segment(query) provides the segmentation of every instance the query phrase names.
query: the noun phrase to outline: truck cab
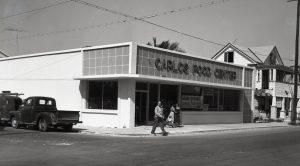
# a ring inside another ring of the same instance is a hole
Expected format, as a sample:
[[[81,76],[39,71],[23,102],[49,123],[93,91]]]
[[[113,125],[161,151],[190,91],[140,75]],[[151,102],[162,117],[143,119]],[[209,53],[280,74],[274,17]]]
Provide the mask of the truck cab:
[[[0,93],[0,123],[6,123],[10,122],[11,118],[10,116],[10,112],[18,110],[22,102],[22,100],[19,96],[19,94],[15,93]]]
[[[46,131],[50,127],[62,127],[67,130],[71,130],[74,124],[80,123],[79,118],[79,111],[67,111],[57,110],[56,106],[56,102],[54,98],[49,97],[37,96],[32,96],[34,97],[29,97],[24,100],[20,108],[16,111],[10,112],[12,117],[11,122],[13,127],[15,128],[31,126],[37,126],[40,131]]]

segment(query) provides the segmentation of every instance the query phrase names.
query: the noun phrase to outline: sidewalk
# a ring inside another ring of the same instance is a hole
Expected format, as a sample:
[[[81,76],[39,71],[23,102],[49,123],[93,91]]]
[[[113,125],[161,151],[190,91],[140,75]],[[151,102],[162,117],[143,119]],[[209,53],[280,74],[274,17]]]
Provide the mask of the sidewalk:
[[[287,123],[283,122],[273,122],[269,123],[253,123],[231,124],[214,124],[192,125],[186,125],[182,127],[172,128],[165,127],[166,131],[168,131],[170,136],[178,135],[189,134],[204,132],[226,131],[233,130],[243,130],[247,129],[264,128],[289,127],[290,125]],[[84,126],[80,124],[73,127],[76,129],[80,129],[81,133],[88,134],[97,134],[111,136],[133,136],[138,137],[151,136],[155,136],[150,134],[152,127],[153,126],[140,126],[132,128],[114,128],[94,127]],[[161,131],[159,127],[157,127],[156,132],[157,136],[161,136]]]

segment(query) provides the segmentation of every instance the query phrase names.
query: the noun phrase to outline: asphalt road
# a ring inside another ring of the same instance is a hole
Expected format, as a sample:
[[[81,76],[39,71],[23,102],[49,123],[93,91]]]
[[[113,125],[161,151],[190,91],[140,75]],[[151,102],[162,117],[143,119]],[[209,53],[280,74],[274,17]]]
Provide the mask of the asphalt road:
[[[7,127],[0,131],[0,165],[19,166],[46,166],[50,165],[61,166],[70,166],[115,165],[124,165],[128,166],[141,165],[166,166],[173,165],[210,165],[251,166],[255,165],[272,166],[300,166],[300,125],[294,127],[259,129],[254,129],[242,131],[232,131],[203,133],[194,135],[174,136],[162,137],[164,136],[148,137],[115,137],[103,136],[92,134],[83,134],[78,130],[71,132],[64,132],[60,130],[53,130],[46,133],[42,133],[34,130],[22,129],[14,129]]]

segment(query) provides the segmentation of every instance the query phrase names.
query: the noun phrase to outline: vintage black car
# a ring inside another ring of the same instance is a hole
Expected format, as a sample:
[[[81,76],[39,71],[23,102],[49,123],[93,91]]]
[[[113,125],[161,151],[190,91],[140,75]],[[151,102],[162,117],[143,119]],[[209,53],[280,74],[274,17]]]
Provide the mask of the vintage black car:
[[[22,102],[22,100],[19,96],[19,94],[15,93],[0,93],[0,123],[9,123],[11,119],[10,112],[18,110]]]
[[[17,128],[31,126],[37,127],[41,132],[45,132],[50,127],[62,127],[67,130],[72,130],[73,126],[78,123],[82,123],[79,120],[79,111],[67,111],[57,110],[56,103],[55,99],[50,97],[35,96],[33,97],[29,97],[24,100],[20,108],[16,111],[10,112],[11,119],[11,123],[14,128]]]

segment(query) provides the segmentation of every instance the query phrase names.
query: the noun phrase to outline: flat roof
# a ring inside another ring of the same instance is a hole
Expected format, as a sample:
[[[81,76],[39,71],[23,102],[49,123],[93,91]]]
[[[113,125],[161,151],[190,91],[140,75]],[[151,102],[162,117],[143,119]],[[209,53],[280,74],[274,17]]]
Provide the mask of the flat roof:
[[[82,52],[82,51],[99,49],[103,48],[118,47],[127,45],[129,46],[133,46],[134,44],[141,47],[145,47],[151,49],[153,49],[176,54],[181,55],[188,57],[194,57],[192,58],[202,59],[208,61],[214,62],[231,66],[233,66],[251,69],[256,69],[253,67],[245,66],[241,65],[228,63],[207,58],[200,56],[195,55],[186,53],[183,53],[166,49],[164,49],[156,47],[138,43],[134,42],[124,42],[122,43],[111,44],[96,46],[86,47],[71,49],[62,50],[58,51],[45,52],[30,54],[21,55],[17,56],[0,58],[0,61],[6,61],[11,60],[28,58],[44,56],[57,55],[67,53],[78,52]]]

